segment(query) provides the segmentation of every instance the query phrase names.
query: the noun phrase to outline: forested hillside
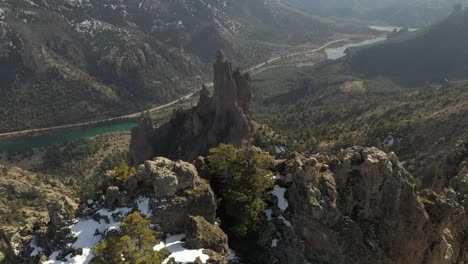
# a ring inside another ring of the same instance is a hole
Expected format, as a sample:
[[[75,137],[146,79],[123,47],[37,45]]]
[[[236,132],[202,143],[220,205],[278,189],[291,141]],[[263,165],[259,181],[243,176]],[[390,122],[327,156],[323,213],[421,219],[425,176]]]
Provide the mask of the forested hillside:
[[[400,83],[421,85],[427,82],[442,82],[454,79],[463,79],[468,77],[468,52],[466,48],[468,44],[468,9],[456,11],[448,18],[427,28],[414,32],[401,35],[384,42],[369,47],[352,49],[348,51],[347,61],[355,72],[370,77],[382,76],[390,78]]]

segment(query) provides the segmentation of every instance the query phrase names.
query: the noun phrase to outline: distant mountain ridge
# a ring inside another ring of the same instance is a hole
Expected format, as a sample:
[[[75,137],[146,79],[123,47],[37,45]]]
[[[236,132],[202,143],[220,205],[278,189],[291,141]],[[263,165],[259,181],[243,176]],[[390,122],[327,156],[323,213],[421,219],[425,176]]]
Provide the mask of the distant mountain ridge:
[[[400,83],[408,85],[420,85],[430,82],[445,82],[454,79],[466,79],[468,76],[468,54],[466,47],[468,44],[468,9],[456,11],[449,17],[441,22],[427,28],[411,33],[407,33],[390,39],[384,42],[366,47],[351,49],[348,52],[347,61],[354,72],[370,77],[382,76],[390,78]]]
[[[287,0],[288,3],[302,9],[319,15],[335,17],[342,17],[355,18],[365,20],[386,22],[396,26],[409,27],[418,27],[428,25],[440,19],[442,19],[452,11],[455,5],[460,4],[468,4],[467,0],[372,0],[332,0],[324,1],[302,0]]]

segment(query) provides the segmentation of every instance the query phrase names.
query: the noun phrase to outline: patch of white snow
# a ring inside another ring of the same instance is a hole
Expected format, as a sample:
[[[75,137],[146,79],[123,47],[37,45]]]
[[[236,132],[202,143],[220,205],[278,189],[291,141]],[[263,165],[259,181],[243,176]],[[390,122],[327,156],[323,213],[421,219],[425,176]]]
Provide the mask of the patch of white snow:
[[[203,253],[203,249],[197,249],[195,250],[191,249],[187,249],[183,247],[184,242],[181,241],[185,238],[185,234],[180,234],[178,235],[171,236],[166,239],[165,243],[162,242],[154,247],[153,249],[158,251],[165,248],[171,252],[171,255],[163,261],[163,264],[166,264],[170,258],[174,258],[177,263],[193,263],[198,256],[204,264],[209,258],[209,256]]]
[[[288,207],[289,206],[288,202],[285,197],[285,193],[287,189],[279,186],[277,185],[275,185],[273,191],[273,195],[277,197],[278,202],[277,206],[282,210],[280,211],[285,211]]]

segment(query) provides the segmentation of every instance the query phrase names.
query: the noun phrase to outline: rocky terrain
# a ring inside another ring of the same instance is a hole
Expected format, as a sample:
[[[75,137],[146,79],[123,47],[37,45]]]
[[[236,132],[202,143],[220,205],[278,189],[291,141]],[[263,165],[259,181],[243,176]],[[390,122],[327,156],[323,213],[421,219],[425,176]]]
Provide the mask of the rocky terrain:
[[[438,192],[429,189],[417,191],[414,178],[403,167],[394,153],[385,153],[375,148],[355,147],[340,151],[336,156],[322,155],[305,156],[297,153],[279,165],[281,177],[278,183],[286,188],[284,196],[278,198],[278,207],[272,207],[270,219],[259,239],[259,246],[263,249],[257,263],[446,263],[463,263],[468,261],[467,256],[468,251],[466,233],[468,222],[466,207],[466,190],[453,185],[446,185]],[[281,208],[282,198],[287,200],[285,208]],[[466,164],[460,166],[461,172]]]
[[[215,225],[216,204],[214,195],[207,181],[201,179],[193,165],[185,162],[174,162],[164,158],[157,158],[140,165],[135,174],[126,183],[119,186],[108,186],[103,196],[84,201],[78,208],[66,198],[57,199],[48,206],[50,220],[47,225],[39,227],[32,233],[31,229],[15,235],[10,242],[13,248],[23,248],[14,252],[17,256],[11,260],[17,263],[56,263],[56,261],[87,263],[94,257],[93,248],[99,241],[112,234],[119,226],[123,219],[133,211],[138,211],[147,218],[165,234],[174,234],[153,247],[155,251],[159,251],[166,248],[173,252],[167,259],[173,258],[177,261],[182,261],[195,255],[191,261],[198,257],[204,260],[213,259],[220,263],[226,263],[229,251],[227,237],[220,228]],[[29,244],[25,244],[25,234],[29,234]],[[184,239],[178,246],[172,245],[177,241]]]
[[[0,165],[0,259],[2,259],[7,255],[13,254],[17,248],[14,244],[22,245],[24,240],[28,242],[31,238],[30,233],[36,225],[45,225],[49,220],[47,205],[60,199],[64,196],[74,197],[75,191],[64,183],[52,177],[46,175],[34,173],[16,168],[9,168]],[[5,263],[14,263],[13,260],[7,258]],[[69,200],[71,204],[75,204],[74,200]]]
[[[468,154],[448,183],[442,184],[440,189],[417,190],[414,177],[405,170],[394,153],[386,153],[375,148],[355,147],[343,150],[336,155],[324,154],[311,155],[296,153],[284,160],[277,160],[273,173],[276,183],[270,194],[265,197],[270,206],[265,211],[265,220],[255,241],[248,241],[253,246],[248,249],[231,244],[237,251],[237,256],[229,249],[227,236],[215,223],[228,219],[216,220],[216,197],[208,181],[201,179],[194,165],[182,161],[175,162],[162,157],[145,161],[124,184],[113,186],[108,186],[103,196],[83,201],[78,208],[66,199],[61,199],[48,207],[50,218],[49,224],[33,231],[25,230],[14,235],[11,242],[18,250],[19,263],[38,263],[39,259],[45,260],[75,261],[85,263],[93,257],[92,248],[99,241],[112,233],[125,216],[136,210],[150,219],[163,233],[180,234],[171,236],[154,247],[155,250],[168,249],[176,262],[186,263],[194,261],[198,257],[202,263],[226,263],[240,257],[243,263],[461,263],[468,261],[466,232],[468,228],[466,174]],[[65,240],[71,246],[63,247]],[[172,243],[180,244],[175,249]],[[194,256],[189,261],[186,256]]]

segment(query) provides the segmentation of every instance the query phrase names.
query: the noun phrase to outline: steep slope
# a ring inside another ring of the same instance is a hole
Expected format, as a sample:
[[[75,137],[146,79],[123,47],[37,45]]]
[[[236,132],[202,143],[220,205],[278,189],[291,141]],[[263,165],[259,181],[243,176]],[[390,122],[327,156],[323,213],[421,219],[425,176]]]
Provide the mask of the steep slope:
[[[443,21],[432,26],[413,33],[404,34],[381,43],[365,48],[352,49],[348,52],[347,61],[355,72],[367,76],[384,76],[405,84],[423,84],[427,82],[440,82],[460,78],[464,78],[468,76],[468,53],[465,48],[468,43],[468,8],[454,13],[448,18]]]
[[[4,117],[0,122],[0,131],[9,131],[99,119],[145,109],[185,94],[205,80],[209,69],[205,64],[210,61],[212,51],[222,47],[230,56],[244,64],[252,64],[263,60],[280,48],[268,42],[279,42],[283,44],[320,43],[332,37],[335,32],[357,30],[353,28],[334,28],[332,21],[326,21],[285,8],[276,1],[220,1],[216,0],[204,1],[135,0],[123,1],[99,0],[95,1],[25,0],[1,0],[0,5],[0,88],[0,106]]]
[[[2,15],[0,71],[3,77],[1,81],[1,105],[4,115],[0,127],[2,131],[30,127],[34,127],[74,122],[81,120],[90,120],[146,108],[149,104],[163,102],[188,90],[188,82],[200,80],[202,66],[198,59],[192,56],[183,54],[164,45],[156,38],[146,34],[137,28],[128,25],[118,19],[124,17],[124,10],[116,11],[104,1],[98,1],[92,6],[87,2],[74,2],[52,1],[46,2],[16,1],[0,2]],[[181,74],[186,75],[186,80],[179,79]]]

